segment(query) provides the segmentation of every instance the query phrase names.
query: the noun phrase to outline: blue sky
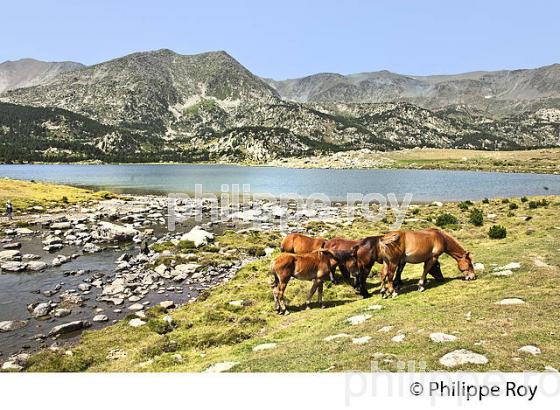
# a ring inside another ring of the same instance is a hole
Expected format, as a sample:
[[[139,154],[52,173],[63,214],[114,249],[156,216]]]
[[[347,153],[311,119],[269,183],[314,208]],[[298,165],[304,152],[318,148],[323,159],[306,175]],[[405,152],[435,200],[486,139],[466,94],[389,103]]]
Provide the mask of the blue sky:
[[[339,72],[344,74],[385,69],[400,73],[417,75],[455,73],[476,70],[488,70],[535,67],[560,62],[560,2],[537,0],[526,1],[508,0],[467,1],[341,0],[226,1],[202,0],[195,1],[97,0],[82,1],[59,0],[3,1],[0,7],[0,61],[30,57],[51,61],[71,60],[92,64],[134,52],[167,47],[185,55],[213,50],[226,50],[255,74],[278,79],[291,78],[319,72]]]

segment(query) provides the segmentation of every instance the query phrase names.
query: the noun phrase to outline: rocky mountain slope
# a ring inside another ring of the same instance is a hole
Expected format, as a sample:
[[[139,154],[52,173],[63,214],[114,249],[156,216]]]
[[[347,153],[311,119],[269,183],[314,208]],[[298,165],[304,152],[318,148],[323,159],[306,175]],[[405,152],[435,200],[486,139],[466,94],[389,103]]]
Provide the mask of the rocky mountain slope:
[[[224,51],[187,56],[164,50],[138,53],[77,70],[64,72],[37,86],[6,91],[0,97],[0,151],[0,160],[57,159],[100,159],[110,161],[156,161],[237,160],[266,161],[278,157],[312,155],[316,152],[332,152],[364,148],[383,150],[417,147],[504,149],[557,146],[560,138],[560,111],[530,99],[533,109],[505,117],[495,117],[473,104],[450,104],[439,110],[424,108],[400,98],[393,102],[369,103],[342,102],[328,84],[333,81],[344,86],[344,76],[326,75],[318,84],[291,88],[301,96],[305,94],[305,102],[289,100],[296,94],[287,95],[281,83],[267,82],[254,75]],[[422,80],[382,72],[383,81],[372,80],[366,75],[365,81],[387,83],[376,95],[381,99],[391,99],[396,87],[408,91],[415,84],[432,82],[433,87],[441,84],[442,79]],[[529,98],[530,85],[525,84],[522,91],[509,90],[511,98]],[[541,94],[554,95],[553,86],[536,86]],[[33,151],[9,149],[26,143]],[[541,84],[554,83],[548,76]],[[472,73],[473,78],[481,78],[482,74]],[[330,98],[316,98],[317,95],[330,95]],[[60,151],[53,154],[53,147]]]
[[[47,62],[30,59],[22,59],[15,61],[7,61],[0,64],[0,93],[8,90],[20,88],[29,87],[46,83],[59,74],[68,71],[77,70],[85,67],[82,64],[68,61],[64,62]]]
[[[523,112],[536,104],[543,104],[560,109],[560,63],[535,69],[487,72],[482,71],[453,75],[419,76],[408,76],[385,71],[344,75],[328,73],[317,74],[301,78],[281,81],[265,80],[276,89],[283,98],[296,101],[369,103],[407,101],[428,109],[440,109],[449,105],[466,104],[484,111],[491,115],[509,115]]]

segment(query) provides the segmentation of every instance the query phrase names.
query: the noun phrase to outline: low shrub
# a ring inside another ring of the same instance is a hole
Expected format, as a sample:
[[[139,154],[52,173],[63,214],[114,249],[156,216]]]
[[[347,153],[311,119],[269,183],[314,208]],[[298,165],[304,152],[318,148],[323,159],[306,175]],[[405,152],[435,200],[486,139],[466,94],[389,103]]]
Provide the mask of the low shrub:
[[[443,227],[453,225],[457,225],[459,224],[459,220],[454,215],[447,213],[443,213],[438,216],[436,220],[436,225],[440,227]]]
[[[519,207],[516,203],[512,202],[509,205],[509,209],[512,210],[518,209]]]
[[[484,221],[483,214],[483,213],[480,209],[474,208],[471,212],[469,218],[470,223],[476,226],[482,226]]]
[[[526,196],[523,196],[523,198],[522,196],[520,200],[522,200],[520,201],[524,203],[528,201],[528,198]]]
[[[500,225],[494,225],[489,229],[488,234],[488,236],[492,239],[502,239],[506,237],[507,236],[507,232],[506,228]]]

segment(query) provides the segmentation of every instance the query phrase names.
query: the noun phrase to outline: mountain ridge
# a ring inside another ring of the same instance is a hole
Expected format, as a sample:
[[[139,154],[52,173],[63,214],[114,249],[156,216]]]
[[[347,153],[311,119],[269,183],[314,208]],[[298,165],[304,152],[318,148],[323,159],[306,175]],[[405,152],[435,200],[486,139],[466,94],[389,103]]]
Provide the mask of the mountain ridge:
[[[293,93],[306,96],[307,102],[295,101],[286,97],[285,85],[257,77],[224,50],[184,56],[168,49],[133,53],[94,65],[61,72],[39,85],[6,91],[0,95],[0,160],[26,160],[24,150],[15,151],[8,148],[32,137],[33,158],[53,158],[51,147],[66,147],[70,158],[134,161],[143,158],[184,161],[215,160],[247,160],[264,162],[278,157],[311,155],[315,152],[332,152],[358,149],[387,150],[417,147],[497,149],[537,148],[560,145],[560,95],[556,96],[557,67],[552,66],[531,75],[472,73],[466,78],[421,80],[385,71],[347,76],[326,73],[308,77],[289,85]],[[488,107],[477,104],[480,94],[480,79],[496,85],[495,90],[507,89],[510,94],[531,96],[529,91],[537,89],[536,98],[525,101],[508,99],[487,101],[499,114],[489,112]],[[453,98],[455,90],[471,91],[466,103]],[[32,121],[34,134],[30,137],[20,121]],[[356,93],[379,101],[355,103]],[[511,76],[518,80],[519,89],[511,91]],[[441,104],[441,93],[448,96],[449,104]],[[55,133],[51,124],[57,124]]]

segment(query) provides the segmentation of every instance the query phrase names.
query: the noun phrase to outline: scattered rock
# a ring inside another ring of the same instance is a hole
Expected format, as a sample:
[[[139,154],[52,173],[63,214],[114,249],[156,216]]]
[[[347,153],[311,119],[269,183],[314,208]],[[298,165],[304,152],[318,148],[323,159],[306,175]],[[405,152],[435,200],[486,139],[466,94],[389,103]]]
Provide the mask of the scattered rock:
[[[457,337],[453,335],[446,334],[441,332],[435,332],[430,334],[430,339],[434,342],[438,343],[451,342],[457,340]]]
[[[138,327],[142,326],[146,324],[146,322],[145,322],[139,318],[135,318],[133,319],[132,319],[128,322],[129,326],[134,327]]]
[[[83,252],[88,253],[94,253],[101,252],[102,249],[98,246],[92,243],[86,243],[82,249]]]
[[[30,271],[41,271],[47,268],[47,263],[42,261],[29,261],[28,263],[27,261],[27,265],[26,269]]]
[[[11,261],[9,262],[5,262],[0,265],[1,269],[1,270],[11,272],[21,272],[26,270],[27,269],[28,263],[24,262]]]
[[[376,305],[372,305],[368,306],[366,310],[372,311],[376,311],[381,310],[385,307],[382,305],[374,304]]]
[[[228,362],[223,362],[217,363],[211,366],[204,371],[204,372],[209,373],[219,373],[231,370],[234,367],[239,364],[239,362],[227,361]]]
[[[20,251],[18,250],[7,250],[3,251],[0,251],[0,261],[12,261],[20,257],[21,255]]]
[[[323,340],[328,342],[339,339],[343,338],[347,338],[351,337],[350,335],[345,333],[340,333],[342,334],[338,334],[325,337]]]
[[[28,321],[24,320],[14,320],[12,321],[1,321],[0,324],[0,332],[8,332],[20,329],[28,325]]]
[[[495,304],[502,305],[517,305],[524,304],[525,302],[525,301],[519,298],[507,298],[500,301],[495,303]]]
[[[513,273],[513,271],[508,269],[508,270],[493,271],[492,274],[492,275],[497,276],[511,276]]]
[[[369,336],[362,336],[364,337],[354,338],[352,339],[352,343],[355,344],[366,344],[372,338]]]
[[[70,309],[62,308],[58,308],[53,311],[54,316],[58,318],[59,318],[67,316],[71,314],[71,310]]]
[[[144,309],[144,305],[140,303],[136,303],[128,307],[128,310],[131,311],[139,311]]]
[[[484,364],[488,363],[488,359],[483,355],[464,349],[460,349],[448,353],[439,359],[439,363],[444,366],[449,367],[454,367],[463,365],[468,364]]]
[[[207,244],[214,239],[214,235],[204,230],[200,226],[196,226],[191,229],[191,231],[183,235],[181,238],[182,241],[189,241],[193,242],[195,247],[199,247]]]
[[[527,353],[533,355],[537,355],[541,354],[541,349],[533,345],[527,345],[518,349],[519,352]]]
[[[53,223],[50,225],[50,229],[55,230],[65,230],[73,228],[70,222],[55,222],[57,223]]]
[[[83,292],[86,292],[90,290],[92,286],[91,284],[86,283],[82,283],[78,285],[78,289]]]
[[[473,264],[473,269],[474,267],[475,272],[480,273],[484,272],[485,268],[485,265],[482,263],[478,262]]]
[[[362,323],[371,318],[372,316],[368,314],[363,314],[359,315],[356,315],[351,317],[345,320],[348,322],[352,325],[357,325]]]
[[[259,351],[268,350],[273,349],[277,347],[277,343],[263,343],[265,344],[261,344],[254,346],[252,350],[256,352]]]
[[[175,307],[175,303],[173,301],[169,300],[170,301],[163,301],[159,303],[160,306],[165,309],[171,309]]]
[[[377,330],[379,331],[377,332],[381,332],[386,333],[390,331],[395,327],[391,325],[387,325],[389,326],[384,326]]]
[[[102,314],[97,314],[99,315],[94,316],[92,320],[94,321],[92,322],[104,322],[108,321],[108,317],[107,316]]]
[[[48,334],[49,337],[59,335],[76,331],[84,329],[90,326],[89,322],[81,320],[78,320],[53,327]]]
[[[136,229],[126,226],[119,225],[112,223],[103,221],[99,222],[95,230],[91,234],[94,239],[102,241],[126,241],[131,240],[140,233]]]
[[[35,306],[32,312],[32,316],[35,318],[40,318],[48,316],[51,310],[51,306],[50,303],[40,303],[36,306]]]
[[[396,343],[400,343],[404,341],[406,337],[404,334],[399,334],[391,338],[391,341]]]
[[[513,262],[511,263],[510,263],[500,267],[497,267],[493,270],[497,271],[510,270],[517,270],[521,268],[521,264],[517,262]]]

